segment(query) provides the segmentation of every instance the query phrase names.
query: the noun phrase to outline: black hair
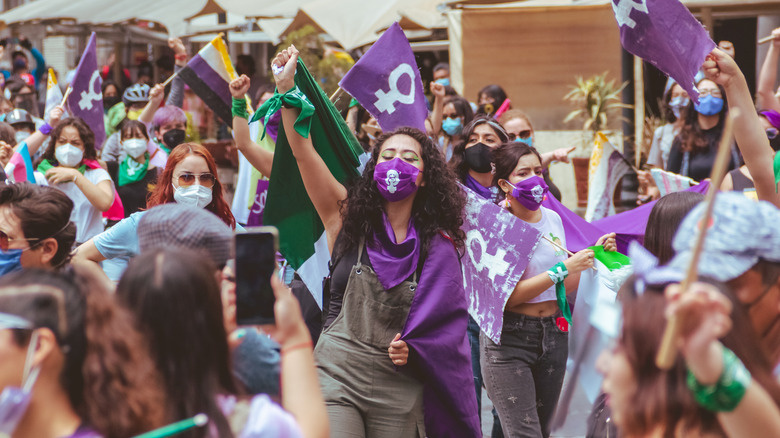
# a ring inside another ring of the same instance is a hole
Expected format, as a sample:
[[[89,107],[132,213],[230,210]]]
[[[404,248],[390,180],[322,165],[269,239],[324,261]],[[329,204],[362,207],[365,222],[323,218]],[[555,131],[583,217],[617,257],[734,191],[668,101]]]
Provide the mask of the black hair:
[[[216,425],[219,437],[233,437],[229,425],[217,402],[217,395],[225,391],[235,394],[237,390],[231,373],[227,335],[224,325],[220,290],[215,276],[216,268],[207,257],[179,250],[155,250],[133,259],[118,284],[116,294],[119,301],[134,314],[139,327],[149,343],[152,356],[162,374],[165,389],[174,418],[188,418],[202,412]],[[207,427],[181,436],[194,437],[211,436]]]
[[[699,193],[682,191],[669,194],[659,199],[653,207],[649,215],[644,235],[644,245],[646,249],[659,259],[659,264],[663,265],[670,261],[674,255],[672,244],[673,238],[681,222],[690,211],[704,199],[704,195]]]
[[[493,84],[495,85],[488,85],[481,89],[478,94],[478,100],[483,94],[494,99],[493,103],[494,111],[498,109],[503,103],[507,98],[507,94],[501,86]],[[480,114],[480,111],[477,112]]]
[[[361,177],[353,182],[349,189],[347,199],[341,204],[342,236],[339,254],[357,246],[361,237],[369,237],[374,230],[383,229],[384,199],[377,188],[373,176],[379,154],[385,141],[397,135],[404,135],[410,137],[420,145],[423,166],[423,184],[417,190],[412,209],[412,215],[425,250],[431,238],[439,232],[445,232],[458,247],[462,247],[465,236],[461,229],[465,197],[462,190],[457,186],[454,174],[448,167],[441,152],[427,135],[418,129],[409,127],[401,127],[391,132],[383,133],[378,139],[371,156]]]
[[[69,220],[73,207],[73,201],[61,190],[51,187],[22,182],[17,184],[13,184],[0,188],[0,206],[8,206],[13,214],[18,218],[25,238],[36,240],[31,241],[30,247],[34,247],[46,238],[54,238],[57,242],[58,248],[51,261],[51,265],[56,268],[64,265],[70,259],[70,253],[76,238],[76,225]]]
[[[462,131],[461,141],[454,146],[452,158],[450,160],[449,165],[454,171],[458,179],[461,183],[465,182],[469,167],[465,160],[465,150],[470,137],[478,126],[485,124],[489,125],[498,137],[501,143],[506,143],[508,140],[508,135],[502,126],[496,121],[483,115],[477,115],[470,123],[466,124]]]
[[[432,71],[434,72],[434,73],[441,70],[447,70],[448,72],[450,71],[450,67],[448,63],[442,62],[435,64]]]

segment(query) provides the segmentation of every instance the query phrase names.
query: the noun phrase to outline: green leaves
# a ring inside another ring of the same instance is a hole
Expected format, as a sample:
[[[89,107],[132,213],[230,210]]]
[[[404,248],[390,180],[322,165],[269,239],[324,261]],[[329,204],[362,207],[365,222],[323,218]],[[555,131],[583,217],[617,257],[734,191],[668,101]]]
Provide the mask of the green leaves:
[[[562,98],[578,108],[570,112],[562,122],[567,123],[576,119],[583,119],[582,129],[597,132],[606,128],[610,116],[614,111],[625,108],[633,108],[633,106],[624,104],[619,100],[623,89],[628,85],[627,81],[618,86],[614,80],[607,80],[607,71],[600,75],[596,75],[589,78],[576,77],[577,84]]]

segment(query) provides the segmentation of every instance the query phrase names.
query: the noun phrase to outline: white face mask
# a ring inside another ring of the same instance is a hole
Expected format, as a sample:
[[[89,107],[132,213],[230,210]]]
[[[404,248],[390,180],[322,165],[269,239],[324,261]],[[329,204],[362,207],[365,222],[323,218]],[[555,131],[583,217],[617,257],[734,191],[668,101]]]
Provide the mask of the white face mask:
[[[122,146],[126,153],[131,157],[135,159],[140,157],[146,152],[147,148],[147,143],[145,139],[131,138],[133,139],[128,139],[122,142]]]
[[[74,168],[82,161],[84,152],[80,149],[69,143],[55,147],[55,158],[62,166]]]
[[[212,202],[212,189],[196,183],[195,185],[183,187],[178,187],[174,186],[174,200],[178,203],[200,208],[204,208]]]
[[[15,134],[15,139],[17,144],[21,144],[23,142],[31,135],[29,132],[23,131],[17,131]]]

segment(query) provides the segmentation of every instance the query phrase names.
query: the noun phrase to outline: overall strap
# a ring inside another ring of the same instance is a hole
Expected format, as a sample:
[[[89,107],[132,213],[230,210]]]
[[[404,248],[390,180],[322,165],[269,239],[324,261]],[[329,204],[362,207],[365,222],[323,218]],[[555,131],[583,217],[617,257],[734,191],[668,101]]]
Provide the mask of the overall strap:
[[[361,236],[358,247],[357,260],[356,265],[359,269],[361,267],[362,263],[361,264],[363,250],[365,245],[365,236]]]

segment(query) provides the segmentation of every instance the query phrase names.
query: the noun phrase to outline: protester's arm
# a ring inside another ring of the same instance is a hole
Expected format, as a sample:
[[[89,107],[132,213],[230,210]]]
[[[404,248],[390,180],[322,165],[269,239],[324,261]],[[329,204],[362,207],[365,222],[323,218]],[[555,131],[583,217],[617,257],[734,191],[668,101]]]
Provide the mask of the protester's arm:
[[[304,437],[311,438],[326,438],[330,436],[328,416],[320,387],[314,360],[311,336],[303,319],[298,301],[292,294],[291,290],[283,284],[277,275],[272,275],[272,285],[276,299],[274,310],[276,324],[270,335],[281,345],[281,386],[282,406],[295,417]]]
[[[186,66],[187,60],[187,51],[181,39],[177,38],[169,38],[168,43],[169,47],[175,52],[174,78],[171,82],[171,87],[166,101],[166,105],[172,105],[180,108],[183,106],[184,96],[184,84],[183,80],[178,74],[180,70]]]
[[[310,137],[305,139],[294,130],[294,123],[298,115],[298,109],[282,107],[281,111],[283,127],[300,171],[305,188],[327,232],[329,246],[331,250],[336,237],[342,226],[340,214],[340,203],[347,198],[346,188],[332,175],[327,166],[314,148]],[[294,78],[298,57],[298,51],[292,46],[277,55],[273,62],[276,68],[283,66],[283,71],[275,76],[278,93],[284,93],[295,87]]]
[[[775,94],[775,84],[777,76],[777,67],[780,56],[780,28],[772,30],[773,41],[769,47],[767,55],[762,65],[758,79],[757,88],[757,107],[761,109],[772,109],[776,111],[780,111],[780,102]]]
[[[78,187],[93,206],[102,212],[107,211],[112,205],[114,198],[114,190],[112,181],[109,179],[101,181],[95,184],[82,174],[76,169],[59,166],[48,170],[45,175],[50,185],[72,182]]]
[[[36,63],[36,67],[32,70],[32,74],[35,79],[36,83],[36,88],[38,84],[39,85],[43,75],[46,70],[46,63],[44,58],[41,52],[37,48],[33,47],[29,39],[25,37],[21,37],[19,41],[20,45],[24,48],[30,52]]]
[[[572,152],[577,147],[573,147],[569,148],[559,148],[552,151],[541,154],[541,163],[543,168],[547,168],[552,162],[556,162],[569,163],[570,161],[568,154]]]
[[[702,68],[706,76],[725,88],[730,111],[739,110],[739,114],[734,121],[734,135],[737,144],[753,179],[758,198],[772,203],[776,206],[780,206],[780,195],[777,191],[773,166],[773,151],[753,105],[751,95],[744,76],[734,61],[728,55],[716,48],[708,56]]]
[[[89,239],[89,240],[78,247],[73,254],[72,259],[75,262],[84,263],[88,262],[99,263],[107,259],[100,252],[95,245],[94,238]]]
[[[251,165],[257,169],[263,175],[270,179],[274,153],[260,146],[252,141],[247,119],[243,117],[234,115],[232,122],[233,133],[237,148],[244,155]],[[244,97],[250,86],[250,79],[245,75],[243,75],[231,82],[229,87],[232,97],[239,100],[245,105],[245,98]]]
[[[533,277],[519,281],[515,287],[506,304],[506,310],[511,311],[521,305],[538,296],[554,284],[546,271]],[[573,256],[563,262],[568,272],[568,276],[564,283],[569,290],[567,281],[570,277],[574,279],[578,282],[580,272],[593,266],[593,250],[585,249],[578,252]]]
[[[29,153],[32,158],[44,142],[49,138],[49,134],[44,134],[39,130],[37,130],[24,141],[27,145]],[[63,114],[64,110],[62,106],[56,106],[50,113],[50,118],[49,125],[53,128],[57,126]],[[18,143],[17,148],[20,146]]]
[[[156,84],[150,91],[149,96],[150,100],[144,108],[138,119],[147,126],[151,124],[155,113],[162,103],[165,94],[163,84]]]
[[[444,100],[446,91],[444,85],[435,82],[431,82],[430,89],[434,97],[433,109],[431,115],[431,122],[433,130],[433,136],[438,136],[442,129],[443,112]]]
[[[680,350],[690,371],[701,385],[711,385],[717,383],[724,371],[724,347],[718,340],[729,332],[732,326],[731,313],[731,302],[712,285],[704,283],[694,283],[689,291],[683,292],[678,284],[669,286],[666,292],[668,302],[666,313],[668,317],[673,315],[683,323],[679,341]],[[780,436],[780,410],[766,391],[756,380],[751,380],[744,395],[732,412],[718,412],[718,419],[729,437],[766,436]]]

